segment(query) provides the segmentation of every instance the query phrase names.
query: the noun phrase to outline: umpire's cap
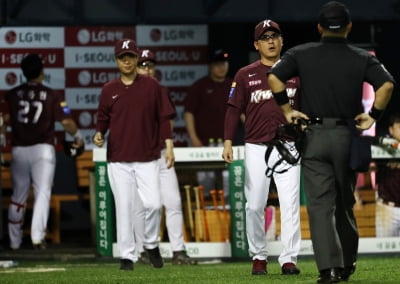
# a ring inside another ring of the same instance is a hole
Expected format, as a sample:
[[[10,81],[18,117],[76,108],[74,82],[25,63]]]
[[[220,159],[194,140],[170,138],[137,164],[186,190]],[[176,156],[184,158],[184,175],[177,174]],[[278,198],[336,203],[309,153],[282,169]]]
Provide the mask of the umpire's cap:
[[[23,58],[21,62],[20,66],[24,75],[28,81],[37,78],[41,73],[43,69],[43,63],[41,58],[36,54],[29,54]]]
[[[351,22],[350,13],[347,7],[343,3],[335,1],[330,1],[322,6],[319,16],[319,24],[324,28],[331,30],[338,30],[343,28]]]

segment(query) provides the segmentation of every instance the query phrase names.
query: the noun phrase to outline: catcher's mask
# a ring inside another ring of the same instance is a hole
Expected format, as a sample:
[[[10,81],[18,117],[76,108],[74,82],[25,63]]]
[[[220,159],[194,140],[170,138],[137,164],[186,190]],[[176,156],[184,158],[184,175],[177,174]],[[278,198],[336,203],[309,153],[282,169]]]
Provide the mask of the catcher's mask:
[[[303,146],[304,129],[303,129],[306,124],[305,120],[300,120],[296,123],[283,124],[278,127],[275,138],[267,143],[265,144],[268,146],[267,150],[265,154],[265,160],[267,167],[266,175],[269,177],[274,173],[283,173],[287,171],[292,167],[298,165],[300,159]],[[276,148],[279,154],[279,158],[274,165],[270,166],[269,163],[270,156],[273,149]],[[290,141],[294,141],[294,144],[289,142]]]

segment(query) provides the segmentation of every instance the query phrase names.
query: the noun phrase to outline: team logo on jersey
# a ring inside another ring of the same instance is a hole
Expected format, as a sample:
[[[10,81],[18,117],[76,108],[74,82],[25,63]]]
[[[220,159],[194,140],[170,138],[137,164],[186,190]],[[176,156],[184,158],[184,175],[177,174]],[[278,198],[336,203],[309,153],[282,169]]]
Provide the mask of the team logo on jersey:
[[[69,107],[68,106],[66,101],[62,101],[60,104],[61,107],[65,115],[66,114],[71,114],[71,111]]]
[[[263,101],[272,99],[273,97],[271,90],[255,90],[255,91],[251,93],[250,103],[259,103]]]
[[[253,80],[248,82],[249,86],[254,86],[262,84],[262,81],[260,80]]]
[[[256,90],[251,93],[250,102],[253,103],[259,103],[263,101],[270,100],[273,98],[273,95],[271,90]],[[293,99],[296,93],[297,89],[295,88],[286,88],[288,96],[291,99]]]
[[[233,82],[231,86],[231,88],[229,94],[229,98],[232,98],[233,96],[233,94],[237,84],[236,82]]]

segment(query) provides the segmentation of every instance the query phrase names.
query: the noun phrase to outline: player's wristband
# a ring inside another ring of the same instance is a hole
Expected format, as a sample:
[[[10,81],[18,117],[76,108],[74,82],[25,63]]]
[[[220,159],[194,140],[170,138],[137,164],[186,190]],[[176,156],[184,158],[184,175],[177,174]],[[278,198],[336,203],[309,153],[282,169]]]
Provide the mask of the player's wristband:
[[[285,89],[282,91],[277,93],[273,93],[275,100],[279,106],[282,105],[289,103],[289,99],[287,94],[287,90]]]
[[[384,111],[385,110],[379,110],[374,107],[376,106],[372,106],[371,110],[369,111],[369,115],[376,121],[377,121],[381,118]]]
[[[74,139],[77,140],[83,140],[83,138],[81,133],[78,129],[77,131],[74,135]]]

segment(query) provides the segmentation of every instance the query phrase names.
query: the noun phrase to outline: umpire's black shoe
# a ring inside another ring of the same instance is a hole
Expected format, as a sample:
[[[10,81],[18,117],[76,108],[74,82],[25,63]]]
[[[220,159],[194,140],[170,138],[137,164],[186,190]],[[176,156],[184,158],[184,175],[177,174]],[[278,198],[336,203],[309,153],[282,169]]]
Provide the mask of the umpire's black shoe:
[[[341,268],[331,268],[329,269],[321,270],[318,278],[317,283],[337,283],[341,281]]]
[[[356,263],[352,264],[354,265],[344,267],[344,269],[342,271],[341,276],[341,280],[344,281],[348,281],[351,275],[355,272],[356,268]]]
[[[153,267],[156,268],[162,268],[163,266],[163,260],[160,253],[159,247],[157,247],[153,249],[146,249],[147,253],[148,251],[150,261]]]
[[[133,266],[133,261],[132,261],[128,259],[120,259],[120,270],[132,271],[134,269]]]
[[[282,275],[293,275],[300,274],[300,270],[294,263],[288,262],[283,264],[281,269]]]

